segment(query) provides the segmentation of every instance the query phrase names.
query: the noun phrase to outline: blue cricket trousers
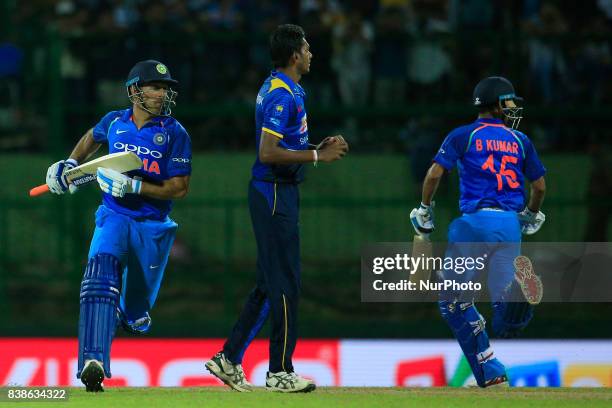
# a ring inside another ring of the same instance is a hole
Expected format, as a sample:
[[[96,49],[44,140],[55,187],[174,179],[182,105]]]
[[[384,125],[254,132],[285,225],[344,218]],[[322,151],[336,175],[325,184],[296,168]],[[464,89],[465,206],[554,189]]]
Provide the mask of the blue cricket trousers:
[[[257,245],[256,285],[249,295],[240,316],[224,346],[223,352],[229,360],[235,363],[240,363],[246,348],[259,331],[269,315],[271,319],[270,352],[270,372],[293,372],[292,357],[297,339],[297,309],[301,286],[300,248],[299,235],[299,190],[297,185],[265,182],[251,180],[249,187],[248,199],[252,223]]]

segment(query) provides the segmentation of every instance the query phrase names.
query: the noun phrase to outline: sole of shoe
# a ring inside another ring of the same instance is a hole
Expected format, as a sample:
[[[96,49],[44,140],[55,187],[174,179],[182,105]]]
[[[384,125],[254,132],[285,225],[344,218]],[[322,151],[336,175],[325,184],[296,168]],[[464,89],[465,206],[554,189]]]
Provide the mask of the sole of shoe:
[[[205,363],[205,368],[214,376],[220,380],[229,387],[234,390],[240,392],[251,392],[252,390],[240,386],[232,382],[230,378],[226,375],[218,364],[214,360],[210,360]]]
[[[528,257],[521,255],[515,258],[513,263],[515,270],[515,279],[520,286],[522,292],[527,302],[532,305],[536,305],[541,302],[543,295],[543,286],[540,278],[534,274],[532,263]]]
[[[291,389],[284,389],[268,386],[266,385],[265,389],[268,391],[272,392],[293,393],[308,393],[313,391],[316,389],[316,385],[314,383],[310,383],[304,388],[299,390]]]
[[[83,370],[81,374],[81,381],[85,386],[87,392],[104,392],[104,387],[103,389],[102,383],[104,379],[104,370],[98,365],[94,363],[89,363]]]

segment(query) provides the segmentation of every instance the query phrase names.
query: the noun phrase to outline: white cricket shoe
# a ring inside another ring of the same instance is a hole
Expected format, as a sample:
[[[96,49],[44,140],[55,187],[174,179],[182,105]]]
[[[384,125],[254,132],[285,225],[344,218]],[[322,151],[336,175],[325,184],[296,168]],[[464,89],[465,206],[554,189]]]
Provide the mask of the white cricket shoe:
[[[241,364],[234,364],[226,358],[223,352],[219,352],[204,364],[208,371],[227,385],[233,389],[240,392],[251,392],[253,389],[253,385],[247,381]]]
[[[288,393],[295,392],[301,392],[305,393],[313,391],[317,388],[314,382],[298,375],[293,372],[289,373],[282,370],[281,372],[273,373],[268,372],[266,376],[266,389],[271,391]]]

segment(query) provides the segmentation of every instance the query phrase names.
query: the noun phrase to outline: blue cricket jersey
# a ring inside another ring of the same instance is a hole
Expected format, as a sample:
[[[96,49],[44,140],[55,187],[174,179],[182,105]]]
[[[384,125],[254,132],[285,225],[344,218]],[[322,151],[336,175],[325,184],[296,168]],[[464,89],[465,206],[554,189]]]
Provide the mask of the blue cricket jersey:
[[[270,76],[264,82],[257,95],[255,116],[256,128],[256,146],[259,147],[262,130],[280,138],[279,146],[289,150],[308,150],[308,137],[307,116],[304,103],[306,94],[302,87],[294,82],[286,75],[277,71],[272,71]],[[265,164],[260,162],[257,148],[257,157],[252,168],[252,178],[257,181],[262,181],[280,183],[300,183],[304,177],[304,166],[300,164],[283,165]]]
[[[108,144],[109,153],[128,151],[134,152],[143,160],[143,168],[127,173],[130,177],[139,176],[145,181],[158,184],[173,177],[190,175],[192,155],[190,137],[182,125],[172,117],[156,117],[149,121],[139,131],[132,119],[132,108],[123,110],[108,112],[93,129],[93,137],[96,142]],[[114,197],[110,194],[103,193],[103,201],[104,205],[121,214],[136,218],[141,218],[161,220],[166,218],[172,207],[172,200],[161,200],[134,194],[128,194],[122,198]]]
[[[533,145],[526,135],[521,132],[506,127],[500,119],[480,119],[471,124],[457,128],[449,133],[433,160],[449,171],[457,165],[460,178],[460,211],[465,214],[472,213],[481,208],[494,207],[509,211],[523,211],[525,204],[526,195],[524,182],[526,178],[532,182],[545,174],[546,170],[540,160]]]

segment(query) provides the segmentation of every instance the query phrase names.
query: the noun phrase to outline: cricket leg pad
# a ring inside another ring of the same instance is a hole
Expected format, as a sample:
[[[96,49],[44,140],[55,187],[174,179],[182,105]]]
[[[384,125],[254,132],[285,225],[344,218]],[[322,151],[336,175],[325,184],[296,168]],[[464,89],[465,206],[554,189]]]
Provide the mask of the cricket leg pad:
[[[96,254],[89,261],[81,285],[79,327],[78,331],[79,349],[77,378],[80,378],[86,360],[96,360],[103,363],[104,374],[109,378],[111,377],[110,364],[110,352],[112,340],[118,323],[116,310],[119,304],[121,279],[121,264],[115,256],[107,254]]]
[[[493,350],[490,345],[488,336],[485,328],[486,322],[472,302],[459,302],[439,301],[439,308],[442,316],[446,321],[459,343],[479,386],[484,387],[491,376],[496,377],[505,374],[505,369],[494,356]]]
[[[502,338],[513,338],[518,336],[522,330],[526,327],[533,317],[533,306],[526,302],[493,302],[493,319],[492,323],[494,336]]]

